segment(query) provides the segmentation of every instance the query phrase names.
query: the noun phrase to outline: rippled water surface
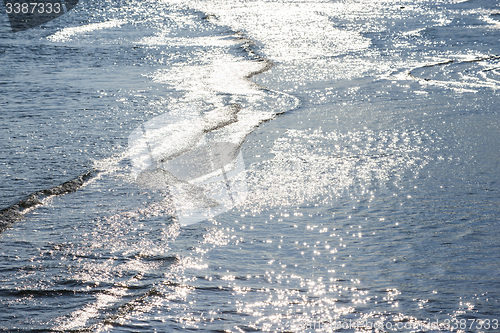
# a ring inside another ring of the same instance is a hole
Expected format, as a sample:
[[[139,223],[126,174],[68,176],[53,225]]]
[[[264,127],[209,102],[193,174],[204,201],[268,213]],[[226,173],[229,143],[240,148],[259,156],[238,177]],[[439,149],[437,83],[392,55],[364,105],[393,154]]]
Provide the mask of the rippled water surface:
[[[383,0],[247,1],[226,0],[104,1],[82,1],[69,13],[40,27],[11,34],[6,15],[0,17],[0,253],[0,329],[7,332],[171,332],[175,331],[240,332],[500,332],[500,192],[500,40],[500,7],[496,0],[388,1]],[[181,218],[181,207],[197,218]],[[215,147],[227,147],[218,156]]]

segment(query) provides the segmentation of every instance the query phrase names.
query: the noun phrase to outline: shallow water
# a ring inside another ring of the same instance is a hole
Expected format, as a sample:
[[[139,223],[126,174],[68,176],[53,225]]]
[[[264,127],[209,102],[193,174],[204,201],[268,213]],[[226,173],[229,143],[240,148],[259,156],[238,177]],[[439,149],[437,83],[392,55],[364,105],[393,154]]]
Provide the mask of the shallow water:
[[[5,331],[109,331],[118,332],[155,331],[388,332],[498,332],[500,290],[499,193],[500,188],[499,47],[500,8],[496,1],[296,1],[86,1],[58,19],[26,32],[12,34],[3,15],[0,24],[0,171],[0,208],[10,207],[35,191],[41,204],[16,211],[24,218],[4,221],[0,239],[0,328]],[[215,142],[229,143],[244,164],[224,163],[217,175],[178,196],[171,187],[143,186],[137,175],[152,168],[147,158],[173,160],[186,149],[194,151]],[[56,186],[93,170],[91,178],[62,195],[41,195],[38,191]],[[205,221],[181,220],[176,198],[206,214]],[[204,194],[224,191],[210,198],[233,200],[221,210],[206,210]]]

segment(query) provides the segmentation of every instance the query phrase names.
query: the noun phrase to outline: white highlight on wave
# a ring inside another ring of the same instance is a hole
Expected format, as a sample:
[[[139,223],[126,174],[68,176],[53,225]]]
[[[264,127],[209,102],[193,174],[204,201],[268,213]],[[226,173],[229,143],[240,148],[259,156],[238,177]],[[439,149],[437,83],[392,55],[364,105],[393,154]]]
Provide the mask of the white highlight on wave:
[[[160,70],[152,75],[153,81],[167,84],[180,91],[186,91],[190,99],[198,99],[209,98],[217,94],[254,95],[261,95],[263,92],[258,89],[256,84],[246,78],[252,73],[263,70],[266,64],[262,62],[239,60],[232,56],[225,54],[220,56],[207,65],[175,66],[171,69],[167,70]]]
[[[163,31],[152,36],[146,37],[140,40],[137,44],[141,45],[152,46],[204,46],[221,47],[225,47],[235,45],[241,43],[235,39],[231,36],[217,37],[219,36],[209,36],[192,38],[188,39],[180,37],[169,37],[169,31]]]
[[[107,29],[117,27],[119,27],[127,22],[123,20],[110,20],[105,22],[93,23],[76,27],[71,27],[65,28],[47,37],[48,40],[55,42],[64,42],[69,41],[73,37],[77,35],[86,33],[98,30]]]

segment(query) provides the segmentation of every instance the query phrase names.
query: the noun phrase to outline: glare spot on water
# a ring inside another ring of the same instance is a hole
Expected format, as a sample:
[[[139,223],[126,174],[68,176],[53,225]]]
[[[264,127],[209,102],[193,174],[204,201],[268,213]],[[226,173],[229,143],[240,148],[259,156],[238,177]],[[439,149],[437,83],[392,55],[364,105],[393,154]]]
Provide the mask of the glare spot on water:
[[[289,130],[286,135],[276,141],[272,151],[275,158],[255,165],[249,171],[248,179],[250,191],[245,206],[250,210],[257,212],[266,207],[289,207],[308,202],[332,202],[338,197],[347,193],[351,195],[374,195],[373,186],[382,184],[395,174],[402,174],[405,169],[417,172],[416,164],[420,167],[428,162],[430,158],[419,143],[423,140],[431,138],[430,134],[413,131],[406,132],[386,131],[379,133],[368,130],[357,132],[340,133],[317,130]],[[362,148],[355,143],[362,140],[370,140],[370,144]]]

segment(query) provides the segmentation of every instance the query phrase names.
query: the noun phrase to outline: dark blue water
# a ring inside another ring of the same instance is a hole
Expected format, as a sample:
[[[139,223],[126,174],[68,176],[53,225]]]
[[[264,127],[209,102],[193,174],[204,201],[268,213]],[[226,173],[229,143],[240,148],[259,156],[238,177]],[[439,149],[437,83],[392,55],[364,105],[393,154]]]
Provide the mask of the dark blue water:
[[[0,15],[0,204],[1,214],[0,253],[0,328],[7,332],[59,332],[75,331],[154,332],[188,331],[239,332],[499,332],[500,309],[500,183],[500,94],[500,7],[496,1],[340,1],[112,1],[85,1],[60,18],[25,32],[10,33],[6,15]],[[234,161],[221,165],[214,159],[197,159],[197,153],[224,141]],[[187,173],[207,169],[201,177],[185,180],[172,170],[172,165]],[[182,218],[184,212],[205,214],[203,219]]]

